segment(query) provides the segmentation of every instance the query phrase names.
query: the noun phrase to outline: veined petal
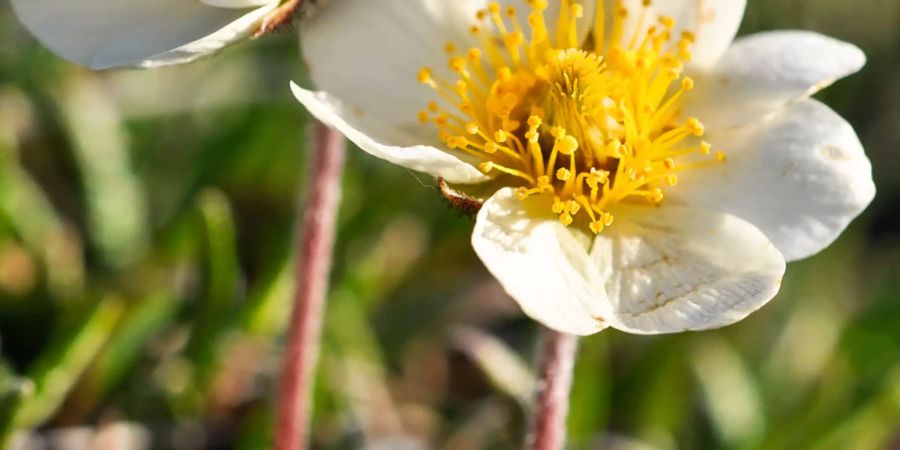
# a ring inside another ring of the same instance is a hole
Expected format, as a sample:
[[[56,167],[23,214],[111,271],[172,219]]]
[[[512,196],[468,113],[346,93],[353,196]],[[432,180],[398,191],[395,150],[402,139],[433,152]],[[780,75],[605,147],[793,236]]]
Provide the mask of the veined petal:
[[[633,41],[635,32],[642,36],[646,29],[656,24],[656,19],[661,16],[668,16],[675,19],[675,28],[671,31],[675,40],[684,32],[692,32],[697,39],[691,47],[692,58],[690,66],[702,69],[712,66],[719,60],[733,40],[742,20],[747,0],[653,0],[649,6],[643,6],[644,0],[623,0],[623,5],[628,12],[625,29],[624,39]],[[616,1],[606,0],[607,11],[614,11]],[[607,16],[607,24],[611,22]]]
[[[716,66],[710,72],[694,74],[697,88],[687,99],[686,114],[701,117],[708,130],[724,129],[737,126],[760,119],[793,101],[810,96],[841,78],[857,72],[865,63],[866,59],[862,51],[855,46],[817,33],[805,31],[777,31],[756,34],[736,40]]]
[[[12,0],[12,6],[23,24],[46,46],[65,59],[97,70],[120,66],[153,67],[188,62],[218,50],[249,35],[267,13],[277,6],[278,0],[272,0],[255,9],[230,9],[214,7],[192,0]]]
[[[762,230],[789,261],[805,258],[820,251],[833,242],[846,227],[873,199],[875,192],[870,163],[853,129],[846,121],[823,104],[808,98],[793,104],[767,121],[729,132],[711,133],[707,137],[712,144],[725,150],[728,158],[725,163],[682,173],[677,187],[671,190],[670,196],[687,204],[721,211],[741,217]]]
[[[473,248],[485,265],[528,316],[550,328],[563,332],[581,335],[593,334],[604,328],[602,319],[607,313],[607,301],[598,272],[588,254],[590,242],[588,236],[563,226],[557,219],[544,217],[549,206],[531,204],[548,199],[534,198],[524,202],[515,196],[514,189],[506,188],[499,191],[485,203],[478,215],[472,239]]]
[[[591,255],[606,281],[606,291],[614,313],[611,319],[611,326],[630,333],[653,334],[717,328],[739,321],[769,301],[778,292],[785,267],[784,258],[762,233],[751,224],[731,215],[698,209],[669,205],[660,207],[622,207],[616,214],[616,225],[595,237]]]
[[[371,114],[349,110],[326,93],[308,91],[292,83],[291,87],[296,98],[319,120],[338,130],[351,141],[365,151],[377,157],[407,168],[443,178],[449,183],[470,184],[491,180],[474,166],[462,160],[463,155],[454,156],[454,152],[441,150],[431,146],[418,144],[431,142],[427,139],[404,135],[401,130],[386,124]]]

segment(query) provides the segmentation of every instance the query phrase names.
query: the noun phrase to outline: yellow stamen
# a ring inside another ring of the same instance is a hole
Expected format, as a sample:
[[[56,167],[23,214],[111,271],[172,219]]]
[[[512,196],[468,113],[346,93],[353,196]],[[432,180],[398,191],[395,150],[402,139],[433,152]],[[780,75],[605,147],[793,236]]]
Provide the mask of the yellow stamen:
[[[545,19],[548,0],[523,0],[530,13],[520,17],[515,6],[502,7],[495,1],[477,13],[470,31],[480,46],[457,53],[457,45],[445,45],[449,68],[457,80],[444,80],[428,67],[418,71],[417,81],[435,90],[442,103],[432,102],[417,117],[420,123],[437,125],[439,138],[449,147],[482,159],[479,169],[512,186],[520,199],[543,194],[553,199],[551,210],[565,226],[576,224],[596,234],[613,225],[614,217],[608,210],[615,202],[657,204],[665,200],[664,188],[678,188],[678,172],[697,169],[726,161],[725,154],[698,138],[706,134],[701,120],[681,117],[684,100],[694,88],[695,80],[682,75],[697,36],[687,31],[674,38],[675,20],[670,17],[651,17],[650,0],[629,11],[619,0],[611,12],[599,1],[593,21],[593,38],[586,47],[580,47],[578,27],[585,11],[579,0],[560,0],[555,35],[551,35]],[[690,155],[707,155],[697,161]],[[626,28],[625,19],[636,20]]]

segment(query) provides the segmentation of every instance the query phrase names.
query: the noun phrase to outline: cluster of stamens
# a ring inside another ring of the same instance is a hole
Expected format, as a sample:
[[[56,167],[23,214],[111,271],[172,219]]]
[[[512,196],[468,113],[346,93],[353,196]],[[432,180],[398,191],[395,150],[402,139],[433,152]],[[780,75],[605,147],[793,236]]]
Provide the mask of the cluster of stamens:
[[[503,9],[496,2],[478,13],[470,32],[479,45],[460,53],[454,44],[447,44],[450,70],[458,76],[456,82],[443,78],[427,67],[418,72],[418,81],[433,88],[441,98],[419,113],[421,123],[438,125],[439,137],[448,147],[477,157],[483,172],[507,179],[522,200],[542,194],[552,197],[552,210],[567,227],[580,218],[595,234],[614,223],[610,207],[618,202],[660,203],[664,196],[663,188],[677,185],[679,171],[724,161],[722,151],[700,161],[684,162],[686,156],[694,154],[711,155],[710,145],[700,139],[705,129],[697,118],[680,119],[683,96],[693,88],[693,80],[682,75],[695,36],[686,32],[673,40],[674,21],[670,17],[648,18],[648,0],[638,14],[636,30],[626,37],[625,20],[631,12],[618,3],[610,18],[612,24],[606,37],[607,18],[602,1],[598,1],[592,37],[582,44],[577,28],[584,14],[583,6],[572,0],[561,0],[559,19],[554,37],[545,22],[546,0],[525,0],[531,11],[527,18],[528,36],[513,6]]]

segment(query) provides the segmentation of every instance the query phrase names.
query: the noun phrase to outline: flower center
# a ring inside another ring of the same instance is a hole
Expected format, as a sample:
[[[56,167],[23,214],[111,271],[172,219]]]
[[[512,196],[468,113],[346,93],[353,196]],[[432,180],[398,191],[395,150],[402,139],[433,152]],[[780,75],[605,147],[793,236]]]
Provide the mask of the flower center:
[[[625,21],[630,12],[619,3],[612,12],[610,34],[605,36],[607,18],[602,1],[598,1],[592,39],[579,42],[578,23],[584,12],[581,4],[568,0],[561,0],[556,36],[551,36],[545,22],[546,0],[527,0],[529,39],[514,7],[503,9],[496,2],[477,14],[478,23],[469,30],[481,45],[459,54],[454,44],[448,43],[449,65],[458,80],[444,80],[427,67],[418,72],[418,81],[433,88],[441,98],[419,113],[420,123],[437,125],[440,139],[450,148],[466,152],[481,160],[480,169],[517,188],[517,195],[522,199],[544,194],[552,198],[552,210],[566,226],[580,219],[596,234],[613,223],[610,207],[621,202],[657,204],[664,199],[663,187],[677,185],[679,171],[724,161],[722,151],[700,162],[684,160],[692,154],[710,155],[710,144],[698,139],[704,134],[703,125],[695,118],[680,119],[683,98],[694,86],[692,78],[682,76],[684,64],[690,60],[691,32],[672,39],[674,20],[664,16],[648,25],[648,0],[638,13],[637,29],[626,36]]]

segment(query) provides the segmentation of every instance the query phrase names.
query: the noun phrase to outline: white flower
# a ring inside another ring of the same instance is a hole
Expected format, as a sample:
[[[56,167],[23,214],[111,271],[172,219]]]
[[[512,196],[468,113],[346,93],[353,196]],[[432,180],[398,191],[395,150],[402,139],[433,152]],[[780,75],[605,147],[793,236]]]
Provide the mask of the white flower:
[[[189,62],[218,50],[250,35],[257,28],[264,17],[278,6],[281,0],[12,0],[12,5],[21,22],[46,46],[65,59],[95,69],[103,69],[120,66],[131,66],[148,68]]]
[[[301,29],[301,43],[318,93],[294,86],[295,95],[316,118],[336,128],[369,154],[443,179],[465,192],[477,183],[492,193],[479,211],[471,243],[482,261],[529,316],[556,330],[585,335],[609,326],[632,333],[663,333],[719,327],[738,321],[770,300],[778,292],[786,262],[810,256],[830,244],[875,196],[870,164],[850,124],[809,95],[862,67],[866,59],[858,48],[812,32],[780,30],[733,40],[746,4],[741,0],[669,0],[610,2],[551,0],[507,0],[501,3],[478,0],[334,0]]]

